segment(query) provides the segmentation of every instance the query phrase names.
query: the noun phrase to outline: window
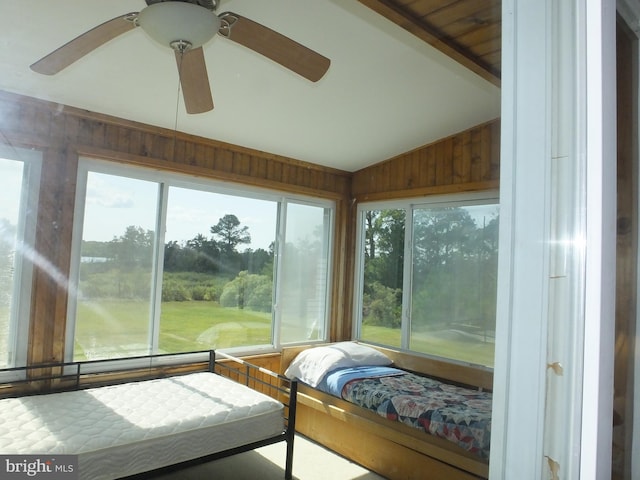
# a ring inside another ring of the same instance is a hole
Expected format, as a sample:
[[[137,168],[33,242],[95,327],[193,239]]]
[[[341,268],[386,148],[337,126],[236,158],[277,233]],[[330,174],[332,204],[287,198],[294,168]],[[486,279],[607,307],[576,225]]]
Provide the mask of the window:
[[[274,193],[138,168],[126,168],[85,158],[80,163],[74,234],[72,280],[78,290],[70,305],[67,337],[73,360],[114,358],[152,353],[173,353],[214,348],[236,349],[245,352],[270,350],[281,344],[326,339],[330,246],[333,217],[333,203],[311,199],[287,197]]]
[[[328,236],[330,231],[331,211],[312,205],[289,203],[287,207],[282,249],[282,258],[280,263],[278,312],[280,317],[281,338],[284,344],[304,340],[322,340],[326,338],[327,296],[328,269],[330,264],[330,240]]]
[[[396,202],[387,204],[363,205],[359,208],[360,271],[356,303],[357,337],[363,340],[454,360],[488,366],[493,366],[498,244],[498,205],[495,198],[469,196],[465,198],[455,197],[441,197],[419,204]]]
[[[29,318],[30,287],[32,270],[31,266],[36,218],[37,193],[38,189],[41,157],[39,152],[17,148],[0,147],[0,184],[3,194],[0,204],[0,368],[22,365],[26,364],[26,352]]]
[[[78,293],[74,310],[75,320],[73,352],[74,360],[83,360],[140,355],[148,354],[153,333],[151,320],[154,314],[154,249],[157,232],[156,222],[159,197],[159,185],[155,182],[90,171],[86,175],[86,190],[84,206],[84,219],[79,257]]]

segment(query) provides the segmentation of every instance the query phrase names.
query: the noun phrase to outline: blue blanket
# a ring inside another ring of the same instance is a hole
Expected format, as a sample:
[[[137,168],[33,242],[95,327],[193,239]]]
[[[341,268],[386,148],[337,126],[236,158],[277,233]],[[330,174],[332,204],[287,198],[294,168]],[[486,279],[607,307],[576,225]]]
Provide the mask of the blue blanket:
[[[342,399],[341,393],[345,384],[353,380],[365,378],[375,378],[400,375],[407,373],[396,368],[380,366],[360,366],[354,367],[341,368],[328,372],[316,388],[324,392]]]

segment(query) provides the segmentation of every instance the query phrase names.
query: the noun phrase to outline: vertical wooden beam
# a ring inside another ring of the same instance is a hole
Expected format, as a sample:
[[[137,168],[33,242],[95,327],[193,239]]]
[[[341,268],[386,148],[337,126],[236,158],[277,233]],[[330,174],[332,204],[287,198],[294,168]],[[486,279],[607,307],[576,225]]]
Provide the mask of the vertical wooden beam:
[[[47,149],[43,155],[35,244],[35,253],[28,355],[28,364],[33,364],[64,361],[64,352],[71,242],[78,156],[63,149]]]

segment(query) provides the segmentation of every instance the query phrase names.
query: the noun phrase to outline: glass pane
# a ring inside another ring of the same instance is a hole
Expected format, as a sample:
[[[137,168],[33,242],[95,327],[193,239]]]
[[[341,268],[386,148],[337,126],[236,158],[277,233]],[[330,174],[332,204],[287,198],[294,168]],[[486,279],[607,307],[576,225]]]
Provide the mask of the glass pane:
[[[326,326],[327,290],[329,255],[330,210],[322,207],[288,203],[287,209],[286,234],[279,278],[279,305],[281,325],[281,343],[287,343],[310,340],[321,340],[326,338]]]
[[[153,260],[159,188],[157,183],[93,172],[88,172],[85,206],[74,342],[74,360],[112,358],[147,354],[150,350],[151,338]]]
[[[165,251],[159,343],[161,352],[176,352],[202,349],[272,344],[273,248],[277,222],[277,202],[224,195],[183,188],[171,187],[169,191],[165,241]]]
[[[412,277],[410,349],[416,351],[492,367],[494,354],[496,294],[498,243],[498,205],[478,205],[458,207],[432,207],[416,209],[413,214],[413,266]]]
[[[0,368],[9,367],[12,359],[13,339],[13,329],[11,323],[13,316],[13,311],[16,307],[15,290],[17,280],[16,275],[17,268],[16,263],[18,259],[17,251],[20,240],[18,233],[18,223],[22,196],[23,174],[24,167],[23,162],[3,159],[0,158],[0,185],[3,193],[0,205]]]
[[[402,297],[405,230],[405,209],[391,209],[389,210],[369,210],[364,213],[364,230],[365,234],[364,257],[364,275],[363,288],[361,340],[397,347],[401,346]]]

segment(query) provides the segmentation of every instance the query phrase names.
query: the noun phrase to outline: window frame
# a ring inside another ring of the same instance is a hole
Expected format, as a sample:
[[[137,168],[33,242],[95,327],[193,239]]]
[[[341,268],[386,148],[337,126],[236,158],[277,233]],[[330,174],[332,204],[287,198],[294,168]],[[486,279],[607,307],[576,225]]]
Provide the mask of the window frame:
[[[456,364],[469,364],[459,360],[416,351],[410,349],[411,323],[411,302],[413,263],[413,214],[414,210],[427,207],[467,206],[495,204],[500,206],[498,190],[486,190],[484,191],[442,194],[425,197],[374,201],[359,203],[357,207],[356,220],[355,264],[353,306],[352,314],[353,318],[353,338],[371,343],[378,344],[369,340],[361,338],[362,332],[362,306],[363,300],[365,259],[364,255],[366,238],[365,229],[365,212],[372,210],[386,210],[393,209],[405,211],[404,257],[403,268],[402,306],[399,350]],[[492,368],[478,363],[478,368],[493,370]],[[379,346],[390,346],[381,344]]]
[[[286,234],[285,221],[288,204],[308,205],[329,210],[329,224],[326,230],[327,252],[327,275],[325,289],[325,303],[323,324],[324,338],[316,341],[300,341],[300,343],[321,343],[328,340],[333,267],[332,263],[334,243],[336,201],[327,199],[287,193],[170,171],[162,171],[146,167],[125,165],[90,157],[80,157],[78,168],[72,243],[71,250],[70,285],[65,342],[65,361],[72,361],[75,336],[75,321],[77,313],[77,297],[75,288],[78,284],[88,173],[93,172],[149,181],[157,182],[159,187],[154,254],[152,303],[151,308],[149,349],[152,353],[157,351],[158,345],[160,321],[159,308],[160,310],[164,263],[165,234],[169,189],[174,187],[259,200],[276,202],[276,223],[274,242],[274,267],[271,321],[271,344],[232,347],[220,349],[235,355],[271,353],[279,350],[282,345],[280,339],[280,313],[277,304],[280,294],[278,271],[282,256]],[[101,370],[109,367],[109,362],[100,363]]]
[[[42,261],[35,250],[36,226],[38,215],[38,204],[43,156],[41,150],[29,149],[0,144],[0,157],[6,160],[22,162],[23,167],[18,218],[16,228],[18,241],[23,246],[21,254],[17,254],[14,261],[15,271],[12,294],[12,305],[9,321],[9,332],[7,344],[8,352],[7,367],[21,367],[27,365],[28,353],[30,320],[32,285],[34,266]]]

